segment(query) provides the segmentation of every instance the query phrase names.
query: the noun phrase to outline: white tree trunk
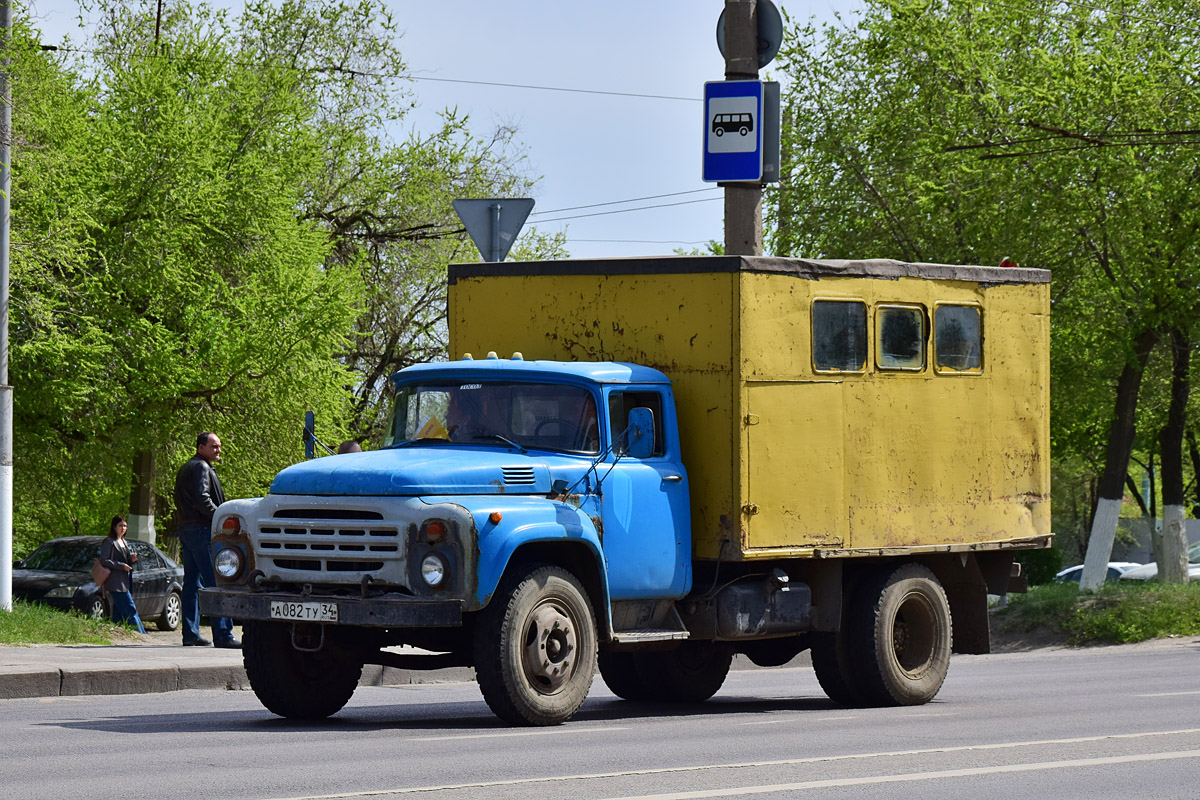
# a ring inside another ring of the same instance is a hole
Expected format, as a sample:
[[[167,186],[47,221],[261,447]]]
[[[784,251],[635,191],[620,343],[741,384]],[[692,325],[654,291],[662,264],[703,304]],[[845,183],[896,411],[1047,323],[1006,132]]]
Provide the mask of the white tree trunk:
[[[1162,555],[1158,569],[1159,580],[1167,584],[1186,584],[1188,580],[1187,542],[1185,508],[1181,505],[1168,505],[1163,508]]]
[[[1101,498],[1098,503],[1090,534],[1083,572],[1080,583],[1081,590],[1097,590],[1104,582],[1107,575],[1107,565],[1110,559],[1120,512],[1123,500]]]

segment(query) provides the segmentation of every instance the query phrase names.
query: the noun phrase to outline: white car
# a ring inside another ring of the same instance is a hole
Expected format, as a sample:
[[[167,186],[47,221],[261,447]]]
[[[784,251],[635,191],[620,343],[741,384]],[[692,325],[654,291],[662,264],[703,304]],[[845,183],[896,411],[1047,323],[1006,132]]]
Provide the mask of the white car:
[[[1158,576],[1158,568],[1155,561],[1124,572],[1119,578],[1125,580],[1139,580],[1144,581],[1154,579]],[[1189,581],[1195,581],[1200,580],[1200,541],[1190,547],[1188,551],[1188,558],[1189,564],[1188,569]]]
[[[1143,566],[1138,562],[1108,562],[1106,580],[1114,580],[1121,577],[1128,571]],[[1082,576],[1084,565],[1076,565],[1062,570],[1056,574],[1054,581],[1061,583],[1072,582],[1078,584]]]

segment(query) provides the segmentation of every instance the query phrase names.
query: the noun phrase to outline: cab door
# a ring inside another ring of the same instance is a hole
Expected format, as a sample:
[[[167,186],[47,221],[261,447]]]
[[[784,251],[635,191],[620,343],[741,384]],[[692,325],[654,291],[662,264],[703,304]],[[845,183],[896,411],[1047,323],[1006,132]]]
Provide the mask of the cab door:
[[[610,441],[619,441],[632,408],[650,408],[655,421],[655,444],[651,455],[641,460],[625,455],[597,465],[601,486],[602,543],[607,566],[611,599],[618,600],[683,597],[691,586],[690,504],[687,476],[681,460],[673,400],[669,387],[648,387],[622,387],[606,392]]]

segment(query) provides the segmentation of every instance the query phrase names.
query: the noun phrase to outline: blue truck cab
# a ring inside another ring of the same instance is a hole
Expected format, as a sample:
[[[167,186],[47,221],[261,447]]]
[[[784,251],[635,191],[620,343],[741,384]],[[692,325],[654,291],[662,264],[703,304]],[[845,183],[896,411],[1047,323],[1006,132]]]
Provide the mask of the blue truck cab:
[[[202,612],[242,620],[248,677],[268,708],[286,716],[319,717],[337,710],[350,697],[365,662],[407,666],[474,665],[488,703],[505,719],[535,725],[561,721],[575,711],[590,687],[598,642],[676,640],[687,636],[672,603],[688,594],[692,583],[688,480],[682,460],[671,383],[660,371],[630,363],[530,361],[490,357],[412,366],[394,374],[389,437],[379,450],[316,458],[282,470],[264,498],[227,501],[214,517],[214,554],[219,586],[202,591]],[[516,600],[534,605],[520,633],[504,630]],[[410,644],[440,656],[397,656],[382,650]],[[524,641],[533,626],[536,650]]]

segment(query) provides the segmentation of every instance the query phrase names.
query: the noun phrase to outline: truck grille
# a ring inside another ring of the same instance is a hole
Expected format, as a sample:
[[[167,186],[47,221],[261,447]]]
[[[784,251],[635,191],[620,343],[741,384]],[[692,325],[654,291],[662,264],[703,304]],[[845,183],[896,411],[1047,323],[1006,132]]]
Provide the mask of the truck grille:
[[[393,563],[400,572],[393,579],[402,580],[404,560],[405,530],[394,522],[383,522],[383,515],[377,512],[347,509],[309,508],[277,509],[272,518],[261,522],[258,529],[257,551],[278,569],[311,573],[378,573]]]
[[[536,483],[533,468],[525,466],[517,467],[501,467],[503,480],[506,485],[532,485]]]

